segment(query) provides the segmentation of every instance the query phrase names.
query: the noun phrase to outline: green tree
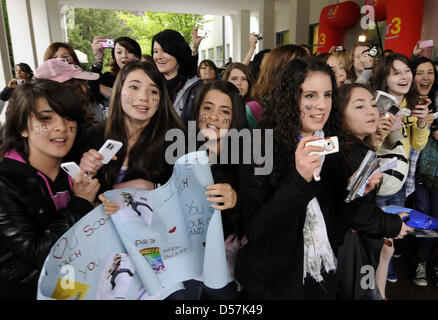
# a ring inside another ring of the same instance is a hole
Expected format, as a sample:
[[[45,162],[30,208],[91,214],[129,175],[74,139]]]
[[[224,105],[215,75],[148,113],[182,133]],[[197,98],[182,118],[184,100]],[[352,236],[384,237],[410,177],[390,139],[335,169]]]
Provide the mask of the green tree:
[[[89,63],[87,67],[90,68],[92,62],[94,58],[93,52],[91,46],[92,41],[95,36],[99,35],[107,38],[111,38],[115,39],[122,36],[131,36],[132,31],[118,16],[118,12],[111,10],[77,8],[75,8],[75,20],[74,28],[68,30],[68,42],[73,45],[74,48],[87,54]],[[106,49],[104,62],[111,58],[111,51]]]
[[[191,40],[191,32],[195,26],[201,26],[206,22],[203,15],[195,14],[160,13],[154,12],[133,12],[119,11],[118,16],[132,31],[133,38],[136,38],[140,45],[143,53],[151,54],[151,40],[155,34],[165,29],[173,29],[180,32],[189,44]]]

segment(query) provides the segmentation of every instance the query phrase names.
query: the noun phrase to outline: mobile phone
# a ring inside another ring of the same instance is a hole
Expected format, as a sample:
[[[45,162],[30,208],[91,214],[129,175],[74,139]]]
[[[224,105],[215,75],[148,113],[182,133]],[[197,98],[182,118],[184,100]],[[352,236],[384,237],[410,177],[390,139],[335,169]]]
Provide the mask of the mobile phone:
[[[24,83],[24,79],[17,79],[16,83],[17,81],[17,85],[23,84]]]
[[[417,101],[417,105],[423,105],[427,104],[427,98],[429,97],[425,96],[418,96]]]
[[[65,162],[67,163],[62,163],[60,166],[62,169],[74,179],[76,179],[77,176],[81,170],[79,166],[74,162]]]
[[[386,111],[394,115],[395,116],[400,110],[400,108],[396,107],[398,106],[393,105]]]
[[[206,38],[207,36],[207,31],[202,29],[198,29],[198,35],[199,37],[203,37]]]
[[[104,39],[105,41],[98,42],[101,44],[102,44],[103,48],[114,48],[114,39],[111,39],[107,38],[109,39]]]
[[[335,51],[343,51],[343,46],[336,46],[335,49]]]
[[[423,49],[424,48],[433,47],[433,40],[424,40],[426,41],[421,41],[419,44],[419,48]]]
[[[123,145],[123,143],[119,141],[109,139],[105,141],[105,142],[99,150],[98,152],[103,155],[104,159],[102,161],[103,164],[107,164],[120,149]]]

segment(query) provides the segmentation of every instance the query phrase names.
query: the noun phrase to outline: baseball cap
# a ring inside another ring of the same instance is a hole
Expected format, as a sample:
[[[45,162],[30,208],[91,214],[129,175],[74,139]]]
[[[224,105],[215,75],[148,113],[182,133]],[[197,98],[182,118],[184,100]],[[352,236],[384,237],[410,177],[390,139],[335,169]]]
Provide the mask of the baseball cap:
[[[43,78],[53,80],[61,83],[69,80],[73,78],[77,79],[90,80],[96,80],[100,77],[98,73],[84,71],[83,69],[78,66],[73,64],[69,64],[66,60],[60,59],[50,59],[46,61],[35,70],[35,76],[38,78]]]

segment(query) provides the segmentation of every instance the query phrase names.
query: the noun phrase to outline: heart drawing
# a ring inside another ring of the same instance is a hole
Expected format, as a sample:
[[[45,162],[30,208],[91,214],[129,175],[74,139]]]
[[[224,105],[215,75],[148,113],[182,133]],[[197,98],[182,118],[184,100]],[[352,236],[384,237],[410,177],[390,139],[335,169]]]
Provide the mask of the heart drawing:
[[[173,227],[173,228],[169,230],[169,233],[174,233],[176,229],[176,226]]]
[[[53,250],[53,257],[56,259],[62,259],[65,252],[66,247],[68,242],[66,238],[61,238],[60,240],[55,246]]]

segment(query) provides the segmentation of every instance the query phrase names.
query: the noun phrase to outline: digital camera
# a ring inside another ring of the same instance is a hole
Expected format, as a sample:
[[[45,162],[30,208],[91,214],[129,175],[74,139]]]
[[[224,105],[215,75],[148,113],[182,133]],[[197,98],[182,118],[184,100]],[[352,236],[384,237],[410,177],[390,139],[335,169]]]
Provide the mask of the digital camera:
[[[257,34],[253,35],[256,36],[258,40],[262,40],[263,38],[263,33],[259,33],[261,34]]]
[[[114,48],[114,39],[103,39],[106,41],[100,42],[98,43],[102,44],[103,48]]]
[[[338,152],[339,150],[339,145],[338,138],[335,136],[331,136],[333,137],[329,137],[323,138],[319,140],[313,141],[306,143],[306,147],[310,145],[315,146],[323,147],[325,150],[320,152],[311,152],[310,155],[314,155],[315,154],[320,155],[324,155]]]
[[[375,57],[378,55],[378,51],[376,46],[374,46],[364,51],[363,52],[363,53],[367,53],[368,52],[370,56],[374,58]]]

